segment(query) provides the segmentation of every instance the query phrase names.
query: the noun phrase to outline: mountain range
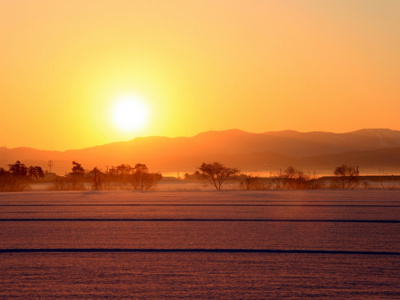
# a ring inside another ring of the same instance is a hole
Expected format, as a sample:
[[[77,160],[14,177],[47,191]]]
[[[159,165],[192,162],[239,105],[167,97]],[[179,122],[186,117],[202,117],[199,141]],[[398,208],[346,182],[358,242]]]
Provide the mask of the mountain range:
[[[48,170],[47,161],[53,160],[53,172],[64,174],[71,169],[73,160],[81,163],[84,168],[89,169],[95,166],[104,169],[123,164],[145,163],[151,171],[158,171],[164,173],[193,172],[204,162],[219,161],[229,166],[236,167],[246,172],[276,172],[290,165],[307,171],[315,171],[319,174],[331,174],[335,166],[343,164],[359,166],[361,172],[372,173],[385,172],[390,175],[400,170],[400,131],[385,129],[366,129],[345,133],[281,131],[277,132],[251,133],[233,129],[234,130],[204,132],[192,137],[139,137],[132,140],[76,150],[58,151],[48,151],[22,147],[9,149],[4,147],[0,147],[0,167],[6,168],[8,164],[19,160],[28,165],[38,165]]]

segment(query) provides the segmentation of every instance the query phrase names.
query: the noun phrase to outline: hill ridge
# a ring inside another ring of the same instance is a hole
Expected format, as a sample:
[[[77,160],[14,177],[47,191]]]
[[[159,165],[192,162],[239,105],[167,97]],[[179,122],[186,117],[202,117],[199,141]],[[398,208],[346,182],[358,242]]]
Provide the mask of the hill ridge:
[[[87,168],[118,165],[123,163],[134,164],[139,162],[147,164],[151,169],[160,170],[194,170],[201,162],[216,160],[244,169],[251,169],[258,165],[260,169],[282,168],[294,164],[301,166],[307,165],[311,168],[330,167],[340,161],[357,164],[362,163],[365,168],[375,168],[379,165],[383,168],[400,168],[400,131],[383,128],[368,128],[345,133],[336,133],[319,131],[301,132],[291,130],[257,133],[246,132],[239,129],[203,132],[191,137],[166,137],[160,136],[138,137],[128,141],[117,142],[80,149],[74,149],[63,151],[40,150],[28,147],[8,148],[0,147],[0,167],[6,167],[17,160],[34,162],[47,169],[47,160],[53,160],[56,172],[64,173],[70,169],[72,160],[78,161]]]

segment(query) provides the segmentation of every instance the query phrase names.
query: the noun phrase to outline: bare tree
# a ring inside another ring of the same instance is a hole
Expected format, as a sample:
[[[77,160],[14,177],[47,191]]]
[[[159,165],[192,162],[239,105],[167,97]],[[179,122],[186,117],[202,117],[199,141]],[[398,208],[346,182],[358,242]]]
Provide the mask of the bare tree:
[[[284,182],[284,180],[282,172],[279,173],[274,175],[271,180],[272,185],[274,185],[275,189],[283,189],[285,185]]]
[[[129,164],[122,164],[116,167],[116,175],[121,177],[122,178],[129,174],[131,172],[132,168]]]
[[[65,177],[56,177],[51,188],[51,189],[58,190],[84,190],[86,189],[84,175],[85,177],[85,171],[82,166],[78,162],[74,161],[71,163],[73,164],[72,171]]]
[[[334,175],[336,176],[336,183],[339,188],[346,189],[352,189],[358,186],[359,182],[358,180],[359,172],[358,167],[354,167],[345,165],[341,165],[343,166],[336,167],[334,171]]]
[[[103,173],[96,167],[88,173],[88,176],[92,178],[92,189],[95,190],[101,190],[103,187],[103,183],[106,177],[106,174]]]
[[[311,189],[315,188],[322,187],[322,185],[318,184],[315,179],[313,180],[302,171],[295,168],[289,165],[283,172],[281,170],[279,173],[272,177],[272,181],[271,184],[274,184],[276,189],[292,189],[290,190],[299,189]]]
[[[217,190],[221,190],[221,187],[224,182],[229,178],[237,174],[238,174],[239,170],[235,168],[229,168],[218,162],[214,162],[209,164],[205,163],[202,164],[199,169],[201,171],[202,177],[213,185],[216,189]]]
[[[157,184],[158,181],[162,179],[162,175],[158,173],[149,173],[148,170],[147,166],[144,164],[139,163],[135,165],[135,167],[131,170],[133,170],[131,179],[132,179],[131,183],[134,189],[137,190],[148,190]]]
[[[304,189],[308,187],[309,177],[306,175],[300,170],[295,169],[294,167],[290,166],[284,171],[282,175],[284,186],[285,188],[290,189]]]
[[[129,164],[122,164],[116,167],[112,166],[109,170],[108,168],[107,177],[105,181],[106,185],[109,189],[112,186],[116,187],[120,189],[128,189],[128,185],[132,184],[131,183],[131,173],[133,169]]]

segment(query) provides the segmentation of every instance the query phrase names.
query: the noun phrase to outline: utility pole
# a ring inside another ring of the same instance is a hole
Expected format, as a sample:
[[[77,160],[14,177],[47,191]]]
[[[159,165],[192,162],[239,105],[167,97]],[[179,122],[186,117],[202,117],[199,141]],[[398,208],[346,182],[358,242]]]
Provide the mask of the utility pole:
[[[51,160],[48,161],[49,171],[50,175],[51,173],[51,169],[53,165],[53,161]]]

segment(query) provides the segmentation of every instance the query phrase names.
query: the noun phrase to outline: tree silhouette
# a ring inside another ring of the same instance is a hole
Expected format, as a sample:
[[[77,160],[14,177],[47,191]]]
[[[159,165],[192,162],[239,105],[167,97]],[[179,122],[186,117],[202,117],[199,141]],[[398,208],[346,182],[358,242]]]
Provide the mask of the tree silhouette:
[[[28,172],[28,168],[24,164],[17,160],[15,164],[10,164],[9,166],[9,170],[12,175],[16,177],[23,178],[27,176]]]
[[[44,178],[44,173],[41,167],[39,166],[30,166],[28,169],[28,176],[36,179],[43,178]]]
[[[154,186],[158,181],[162,179],[162,175],[157,173],[149,173],[148,170],[147,166],[145,164],[137,163],[133,169],[131,180],[132,185],[135,190],[147,190]]]
[[[353,167],[345,165],[341,165],[343,166],[336,167],[334,171],[334,175],[336,176],[336,182],[339,187],[343,189],[352,189],[358,186],[359,182],[358,181],[359,172],[358,167]]]
[[[83,176],[85,172],[85,171],[82,166],[78,162],[74,161],[71,163],[73,164],[72,171],[72,175],[77,176]]]
[[[310,180],[308,176],[305,175],[303,171],[295,169],[294,167],[290,166],[282,173],[283,183],[284,187],[288,189],[302,189],[307,188],[307,184]]]
[[[203,178],[212,184],[216,189],[217,190],[221,190],[221,187],[224,182],[229,178],[237,174],[238,174],[239,170],[235,168],[229,168],[218,162],[215,162],[211,163],[204,163],[198,168],[201,172]]]
[[[92,179],[92,189],[95,190],[101,190],[103,187],[103,183],[106,177],[106,174],[103,173],[96,167],[88,173],[88,177],[89,175]]]
[[[132,169],[132,167],[128,164],[121,164],[121,165],[116,167],[117,176],[119,175],[123,177],[124,176],[128,174],[129,174],[129,173]]]
[[[148,169],[146,165],[144,164],[139,163],[138,164],[137,163],[133,169],[135,174],[136,173],[147,173],[148,171]]]

